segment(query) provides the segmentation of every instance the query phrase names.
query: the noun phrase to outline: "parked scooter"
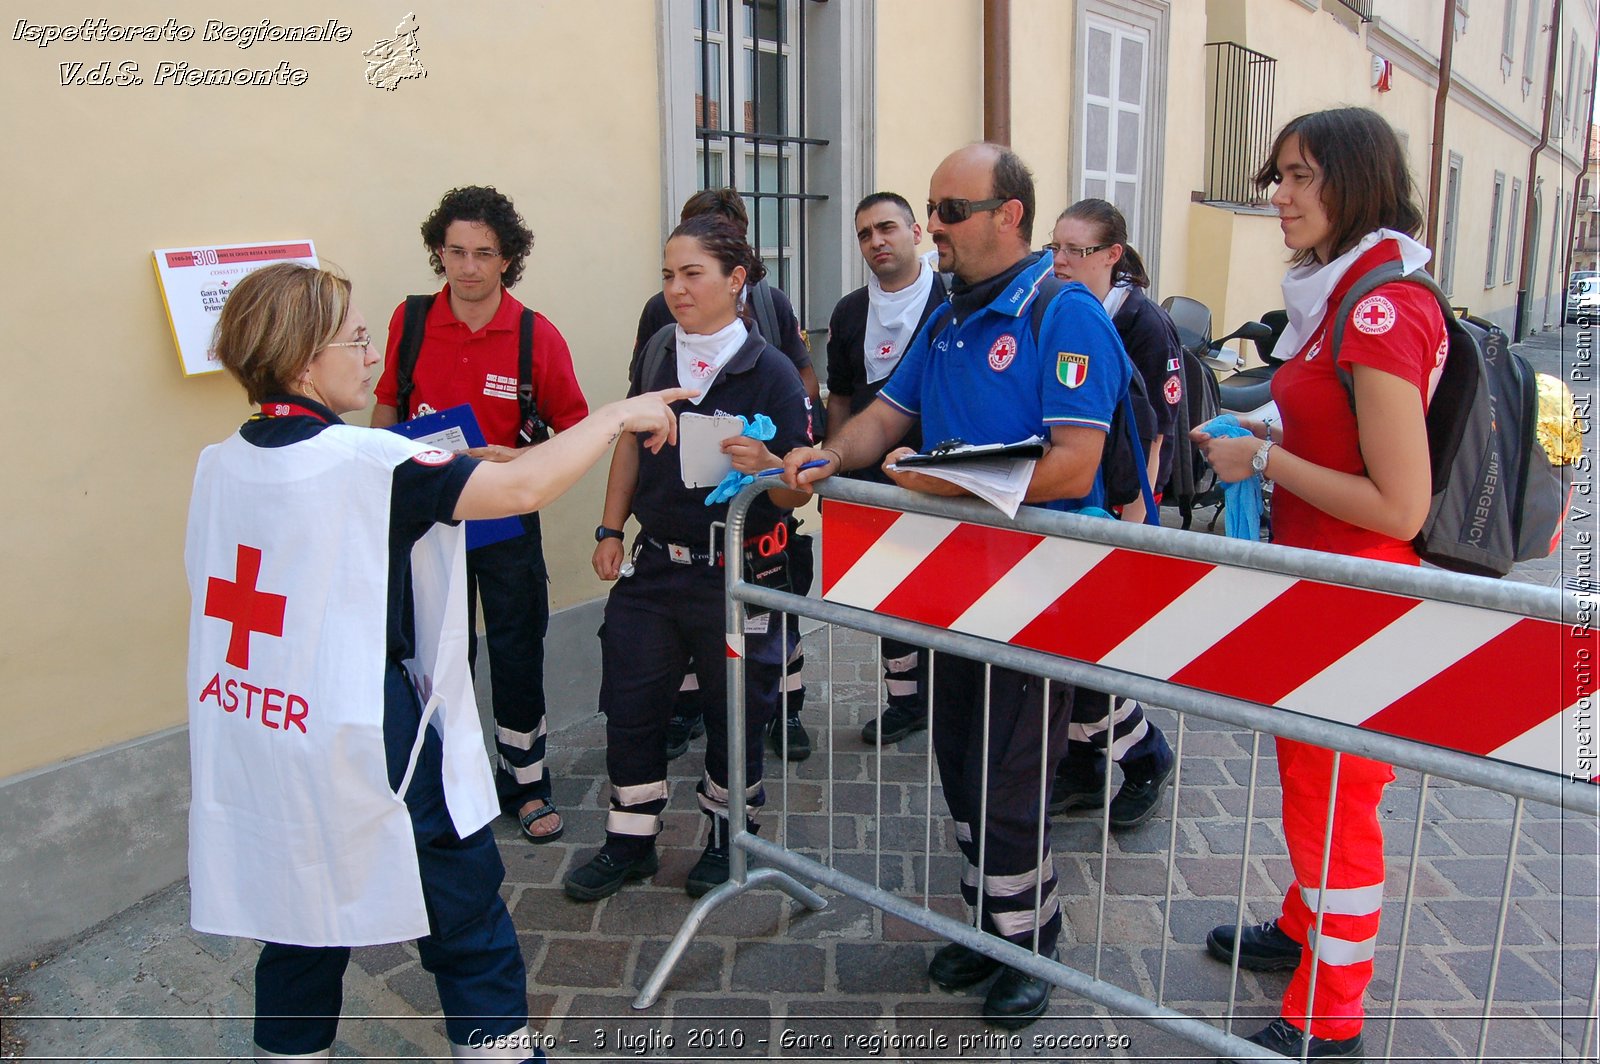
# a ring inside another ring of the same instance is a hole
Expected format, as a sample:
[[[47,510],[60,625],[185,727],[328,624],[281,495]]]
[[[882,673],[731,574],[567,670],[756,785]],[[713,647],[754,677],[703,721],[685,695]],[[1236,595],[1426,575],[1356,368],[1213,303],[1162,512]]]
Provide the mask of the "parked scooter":
[[[1248,321],[1221,338],[1211,338],[1211,313],[1205,305],[1189,297],[1173,296],[1161,302],[1175,326],[1183,351],[1183,384],[1186,400],[1179,410],[1172,473],[1162,503],[1178,508],[1183,529],[1190,528],[1195,508],[1215,507],[1208,527],[1214,527],[1223,503],[1223,486],[1188,439],[1189,430],[1224,412],[1258,420],[1277,417],[1270,391],[1271,377],[1282,360],[1273,357],[1273,347],[1287,319],[1282,310],[1263,315],[1267,321]],[[1244,369],[1242,351],[1226,347],[1233,340],[1253,341],[1264,364]]]

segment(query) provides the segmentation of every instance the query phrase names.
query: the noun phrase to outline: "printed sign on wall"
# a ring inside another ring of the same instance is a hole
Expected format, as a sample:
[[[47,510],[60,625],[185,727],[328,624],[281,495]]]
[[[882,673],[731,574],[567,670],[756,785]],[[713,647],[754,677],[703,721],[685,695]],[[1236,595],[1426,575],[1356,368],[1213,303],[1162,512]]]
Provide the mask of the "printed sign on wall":
[[[311,240],[295,240],[282,242],[224,245],[154,250],[154,266],[185,376],[215,372],[222,368],[210,350],[213,332],[222,307],[233,287],[253,270],[279,262],[297,262],[314,267],[319,265]]]

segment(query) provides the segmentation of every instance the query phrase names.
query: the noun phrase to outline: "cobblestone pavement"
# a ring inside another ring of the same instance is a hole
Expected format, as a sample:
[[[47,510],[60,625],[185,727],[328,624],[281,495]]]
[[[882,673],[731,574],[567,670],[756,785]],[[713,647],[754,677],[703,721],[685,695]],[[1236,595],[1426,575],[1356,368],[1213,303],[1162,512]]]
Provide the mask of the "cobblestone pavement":
[[[675,762],[658,875],[598,904],[576,904],[561,894],[561,877],[602,839],[605,793],[602,722],[594,717],[552,735],[551,765],[568,828],[560,843],[531,847],[506,820],[495,824],[509,872],[504,890],[528,960],[531,1021],[559,1060],[686,1060],[745,1056],[832,1060],[1208,1060],[1179,1039],[1058,990],[1045,1020],[1013,1036],[977,1023],[978,995],[939,992],[924,975],[935,937],[837,894],[812,914],[771,889],[754,891],[710,916],[654,1008],[636,1013],[630,1003],[691,906],[681,887],[704,839],[693,796],[704,740]],[[1167,790],[1160,816],[1130,832],[1112,835],[1102,876],[1099,819],[1092,813],[1056,819],[1054,844],[1066,918],[1062,958],[1108,980],[1219,1023],[1229,998],[1228,970],[1203,954],[1207,929],[1234,919],[1252,737],[1192,717],[1184,722],[1176,831]],[[200,935],[187,927],[187,892],[180,883],[4,980],[5,1047],[27,1060],[244,1060],[249,1052],[255,943]],[[856,632],[808,635],[808,720],[818,752],[784,774],[772,770],[762,834],[826,859],[845,870],[959,917],[959,860],[939,796],[928,819],[926,736],[916,735],[878,756],[859,737],[859,724],[876,713],[878,674],[875,641]],[[1475,1060],[1512,835],[1513,803],[1499,795],[1435,780],[1426,806],[1395,1040],[1395,1059]],[[1596,820],[1528,803],[1519,830],[1485,1061],[1578,1060],[1593,992],[1599,931]],[[446,1045],[433,984],[409,944],[355,950],[337,1055],[365,1059],[433,1059]],[[1402,771],[1382,804],[1390,862],[1388,900],[1369,1000],[1368,1059],[1380,1059],[1388,1029],[1418,793],[1417,775]],[[1263,742],[1246,894],[1248,920],[1270,919],[1290,874],[1277,819],[1279,792],[1270,742]],[[1274,1013],[1287,975],[1240,973],[1236,1027],[1247,1034]],[[1552,584],[1572,575],[1571,562],[1560,557],[1518,575]],[[1177,741],[1177,719],[1159,708],[1150,715]],[[832,786],[825,734],[832,703]],[[1487,692],[1481,713],[1512,692]],[[1095,884],[1109,884],[1102,914]],[[1170,875],[1169,926],[1162,926]]]

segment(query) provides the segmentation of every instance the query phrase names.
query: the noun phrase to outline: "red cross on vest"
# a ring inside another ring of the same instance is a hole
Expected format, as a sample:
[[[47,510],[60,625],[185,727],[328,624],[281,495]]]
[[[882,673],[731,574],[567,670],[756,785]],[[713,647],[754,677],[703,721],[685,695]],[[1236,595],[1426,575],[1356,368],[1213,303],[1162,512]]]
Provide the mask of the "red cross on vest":
[[[253,631],[281,638],[287,596],[258,591],[256,585],[260,573],[262,554],[260,549],[240,544],[237,549],[235,580],[231,581],[218,577],[209,577],[204,612],[206,616],[230,622],[232,626],[226,661],[239,669],[249,669],[249,639]]]
[[[1363,315],[1365,321],[1371,325],[1377,325],[1382,323],[1388,316],[1387,312],[1379,305],[1374,304],[1366,309]]]

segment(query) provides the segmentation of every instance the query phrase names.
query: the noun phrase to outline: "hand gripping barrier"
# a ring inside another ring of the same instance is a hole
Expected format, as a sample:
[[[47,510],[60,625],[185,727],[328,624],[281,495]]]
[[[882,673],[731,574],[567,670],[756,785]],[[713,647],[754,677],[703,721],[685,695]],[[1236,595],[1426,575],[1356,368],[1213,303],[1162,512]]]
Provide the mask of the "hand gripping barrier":
[[[1486,1052],[1526,800],[1592,819],[1600,805],[1594,728],[1595,598],[1575,592],[1026,508],[1012,521],[976,501],[944,499],[834,477],[823,483],[822,601],[746,583],[740,550],[727,549],[729,823],[745,824],[745,719],[742,639],[747,605],[805,617],[1044,678],[1113,692],[1179,713],[1174,791],[1181,789],[1185,714],[1254,732],[1235,923],[1243,924],[1261,733],[1331,748],[1335,782],[1343,753],[1380,760],[1421,774],[1385,1053],[1393,1047],[1430,783],[1435,776],[1514,798],[1514,813],[1477,1044],[1478,1059]],[[1224,1028],[1164,1005],[1178,801],[1174,793],[1158,989],[1154,999],[1100,979],[1105,897],[1099,890],[1093,972],[1081,971],[931,910],[887,889],[846,874],[748,830],[732,832],[729,881],[698,900],[634,1003],[637,1009],[653,1005],[699,926],[713,909],[757,885],[774,885],[814,910],[827,903],[803,882],[823,885],[1212,1052],[1234,1058],[1281,1059],[1231,1033],[1238,980],[1235,966]],[[729,507],[727,544],[742,544],[749,503],[778,482],[771,477],[747,487]],[[1587,1058],[1594,1041],[1600,976],[1590,981],[1579,1051]],[[1319,956],[1326,890],[1317,894],[1313,957]],[[1108,826],[1102,808],[1100,875],[1105,882]],[[1050,780],[1041,764],[1038,796],[1041,823]],[[1333,783],[1325,822],[1331,837]],[[1323,840],[1323,883],[1331,846]]]

